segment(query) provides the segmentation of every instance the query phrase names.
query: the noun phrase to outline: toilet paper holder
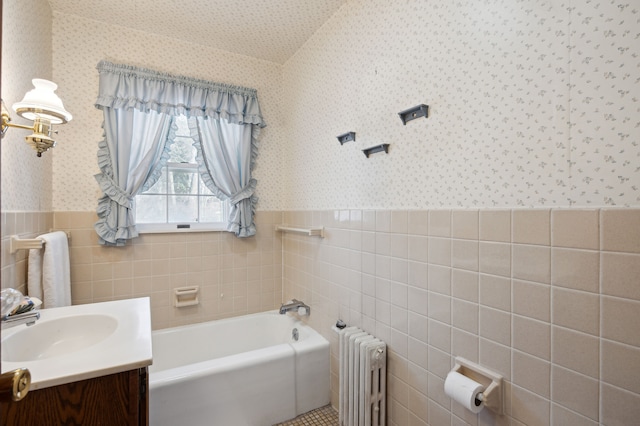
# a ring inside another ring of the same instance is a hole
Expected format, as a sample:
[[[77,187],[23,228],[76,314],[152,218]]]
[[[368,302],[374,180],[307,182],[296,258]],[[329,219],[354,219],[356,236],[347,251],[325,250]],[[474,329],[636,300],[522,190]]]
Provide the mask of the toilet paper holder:
[[[500,375],[482,366],[461,357],[456,357],[454,366],[452,370],[469,378],[483,385],[484,389],[481,395],[484,401],[484,406],[497,414],[504,415],[503,402],[503,377]]]

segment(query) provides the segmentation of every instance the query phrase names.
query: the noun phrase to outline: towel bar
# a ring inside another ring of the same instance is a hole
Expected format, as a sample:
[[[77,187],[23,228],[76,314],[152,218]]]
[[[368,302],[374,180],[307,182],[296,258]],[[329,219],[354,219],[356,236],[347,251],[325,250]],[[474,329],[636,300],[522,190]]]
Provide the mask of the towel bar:
[[[286,232],[290,232],[302,234],[310,236],[319,236],[320,238],[324,238],[324,228],[322,227],[302,228],[298,228],[278,225],[275,227],[275,231]]]
[[[22,239],[15,235],[10,236],[10,253],[15,254],[18,250],[41,249],[44,245],[44,241],[39,239]],[[72,239],[69,232],[65,232],[68,240]]]

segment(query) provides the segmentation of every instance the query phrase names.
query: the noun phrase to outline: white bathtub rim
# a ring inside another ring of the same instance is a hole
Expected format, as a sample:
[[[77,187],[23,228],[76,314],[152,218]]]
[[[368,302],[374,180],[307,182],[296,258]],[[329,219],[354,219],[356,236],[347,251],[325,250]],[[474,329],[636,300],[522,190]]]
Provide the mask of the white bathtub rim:
[[[290,314],[279,314],[279,310],[271,310],[260,312],[237,316],[198,322],[195,323],[182,325],[168,328],[164,328],[152,331],[152,333],[156,333],[160,334],[187,329],[198,328],[206,328],[210,323],[215,322],[221,324],[230,322],[234,322],[240,319],[247,320],[253,317],[264,316],[266,315],[278,317],[282,315],[288,318],[296,324],[295,326],[302,326],[311,328],[310,326],[298,318]]]

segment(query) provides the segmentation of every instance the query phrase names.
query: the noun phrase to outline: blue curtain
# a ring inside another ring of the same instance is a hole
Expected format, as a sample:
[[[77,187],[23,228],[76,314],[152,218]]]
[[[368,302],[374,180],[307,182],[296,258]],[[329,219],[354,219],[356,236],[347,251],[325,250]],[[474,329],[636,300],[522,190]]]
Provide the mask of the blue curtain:
[[[99,94],[95,106],[104,112],[104,140],[99,143],[98,161],[101,172],[95,176],[104,194],[100,199],[97,210],[99,219],[95,226],[102,245],[124,245],[126,240],[136,237],[133,199],[138,192],[153,185],[166,161],[175,130],[171,124],[171,117],[182,114],[188,117],[196,117],[197,127],[191,130],[194,137],[200,173],[208,187],[222,200],[229,199],[232,206],[227,228],[241,238],[256,234],[253,218],[256,198],[253,194],[256,183],[251,174],[257,153],[256,139],[260,129],[265,126],[258,103],[256,90],[211,82],[102,61],[97,66],[99,73]]]
[[[104,140],[99,144],[98,161],[101,172],[95,177],[104,195],[99,199],[97,212],[99,220],[94,226],[98,234],[101,244],[123,246],[126,241],[138,235],[135,227],[133,205],[134,198],[146,182],[155,182],[161,173],[162,166],[166,163],[168,157],[171,116],[152,111],[144,112],[111,108],[107,107],[104,111]]]
[[[232,123],[225,119],[214,120],[203,117],[196,117],[195,122],[197,126],[191,128],[192,137],[200,142],[195,144],[197,151],[196,160],[199,166],[199,170],[205,184],[219,199],[229,200],[230,208],[227,230],[234,233],[239,237],[254,236],[256,231],[253,221],[254,210],[257,199],[254,194],[257,181],[251,177],[251,171],[257,152],[256,138],[259,131],[259,126],[250,124]]]

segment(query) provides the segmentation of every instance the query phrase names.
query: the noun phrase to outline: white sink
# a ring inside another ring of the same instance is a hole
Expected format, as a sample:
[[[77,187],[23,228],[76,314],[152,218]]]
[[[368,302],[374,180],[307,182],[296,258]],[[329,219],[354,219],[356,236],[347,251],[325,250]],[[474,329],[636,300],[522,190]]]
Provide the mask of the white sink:
[[[31,389],[33,390],[149,366],[152,361],[151,329],[149,297],[40,310],[40,318],[32,327],[24,324],[2,330],[2,373],[18,368],[29,368],[31,375]]]
[[[73,315],[42,322],[37,321],[35,325],[23,328],[2,340],[2,362],[9,362],[33,361],[52,357],[65,356],[71,353],[88,348],[102,341],[114,333],[118,325],[118,321],[114,316],[98,314],[86,314],[82,315]]]

